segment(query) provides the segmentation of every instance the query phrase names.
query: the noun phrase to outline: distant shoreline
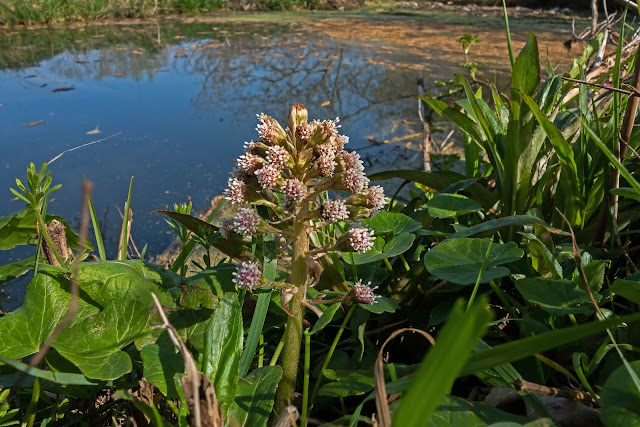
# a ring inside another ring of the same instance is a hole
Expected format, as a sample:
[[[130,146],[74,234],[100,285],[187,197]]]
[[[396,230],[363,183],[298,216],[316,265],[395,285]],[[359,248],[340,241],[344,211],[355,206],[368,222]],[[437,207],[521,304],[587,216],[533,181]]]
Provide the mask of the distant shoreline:
[[[341,12],[368,10],[389,14],[410,14],[431,13],[441,11],[473,15],[478,14],[502,14],[502,6],[488,5],[486,1],[469,1],[465,0],[445,1],[396,1],[370,2],[363,0],[208,0],[193,1],[190,8],[174,4],[168,0],[142,0],[136,8],[123,3],[122,0],[107,0],[107,6],[100,8],[94,4],[96,0],[58,0],[59,4],[50,5],[57,0],[36,0],[29,3],[19,0],[8,0],[0,4],[0,29],[18,27],[34,28],[96,24],[123,24],[152,22],[158,19],[180,17],[184,19],[197,19],[203,16],[212,16],[220,18],[231,16],[237,18],[243,15],[251,16],[254,12],[309,12],[317,10]],[[515,2],[507,2],[509,15],[513,17],[530,16],[566,17],[590,15],[590,11],[582,8],[550,7],[542,7],[530,8],[522,5],[528,4],[526,0]]]

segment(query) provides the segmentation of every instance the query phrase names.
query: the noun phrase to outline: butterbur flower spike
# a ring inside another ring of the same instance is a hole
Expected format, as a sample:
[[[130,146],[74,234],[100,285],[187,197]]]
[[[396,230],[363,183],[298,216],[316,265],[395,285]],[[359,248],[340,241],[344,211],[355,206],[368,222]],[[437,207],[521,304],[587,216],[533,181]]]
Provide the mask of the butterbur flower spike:
[[[240,208],[233,220],[222,223],[220,233],[227,238],[247,239],[267,231],[285,237],[279,247],[282,255],[278,261],[286,266],[291,276],[280,286],[282,307],[289,315],[285,332],[282,362],[284,374],[277,391],[275,410],[278,414],[291,399],[300,355],[300,338],[297,333],[302,329],[307,288],[316,282],[310,275],[309,263],[330,251],[366,252],[374,246],[373,230],[348,224],[346,233],[338,234],[342,227],[332,227],[326,231],[318,230],[328,237],[329,243],[311,239],[309,233],[327,224],[371,217],[384,207],[386,203],[382,187],[376,186],[370,187],[359,154],[343,150],[349,138],[340,134],[339,119],[308,121],[308,110],[301,104],[293,104],[286,120],[286,130],[274,117],[259,113],[257,129],[259,140],[245,143],[245,151],[238,159],[236,169],[229,179],[225,197]],[[236,269],[234,281],[238,287],[253,290],[264,282],[259,261],[242,262]],[[368,286],[358,283],[354,288],[354,300],[364,303],[374,303],[376,297]],[[316,279],[320,277],[321,267],[315,274]],[[260,216],[257,212],[255,206],[260,206]]]

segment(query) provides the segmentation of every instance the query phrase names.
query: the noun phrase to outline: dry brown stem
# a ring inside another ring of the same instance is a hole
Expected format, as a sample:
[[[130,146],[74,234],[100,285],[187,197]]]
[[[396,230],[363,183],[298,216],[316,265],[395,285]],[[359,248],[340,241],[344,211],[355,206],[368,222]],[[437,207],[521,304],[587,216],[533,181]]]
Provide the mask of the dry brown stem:
[[[382,427],[391,427],[391,416],[389,408],[386,386],[384,378],[384,368],[383,361],[384,349],[389,342],[397,336],[406,332],[415,332],[420,334],[428,340],[432,346],[435,345],[435,341],[432,336],[428,333],[419,329],[411,328],[403,328],[393,332],[383,343],[379,351],[374,367],[374,378],[376,399],[376,408],[379,419],[379,425]]]

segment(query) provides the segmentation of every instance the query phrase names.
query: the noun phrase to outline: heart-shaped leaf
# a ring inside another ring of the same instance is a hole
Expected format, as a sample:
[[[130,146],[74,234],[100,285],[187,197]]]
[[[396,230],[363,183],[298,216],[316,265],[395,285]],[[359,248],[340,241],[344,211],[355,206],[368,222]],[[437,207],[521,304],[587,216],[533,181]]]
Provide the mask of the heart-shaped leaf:
[[[149,318],[149,307],[133,299],[110,303],[103,311],[96,315],[84,319],[71,327],[65,328],[55,341],[53,345],[60,354],[73,363],[89,378],[104,380],[116,379],[132,370],[132,364],[129,355],[120,349],[130,344],[144,329]]]
[[[158,266],[138,260],[131,260],[127,261],[109,261],[89,263],[84,263],[78,276],[78,281],[80,288],[99,304],[104,307],[113,302],[122,302],[126,300],[136,300],[148,307],[153,304],[151,293],[155,293],[162,305],[171,307],[175,305],[171,296],[165,289],[179,286],[180,276],[172,272],[163,269]]]
[[[69,306],[70,296],[70,282],[60,274],[47,272],[37,274],[28,285],[23,305],[12,313],[0,318],[0,355],[9,358],[18,359],[37,352],[40,346],[64,317]],[[92,306],[80,298],[78,304],[78,311],[74,319],[76,321],[99,311],[97,307]]]
[[[356,265],[365,264],[378,261],[399,255],[410,249],[413,244],[416,235],[409,233],[403,233],[393,237],[386,245],[383,238],[379,236],[375,239],[373,248],[367,252],[362,254],[358,253],[353,254],[353,261]],[[343,259],[348,263],[352,263],[351,255],[347,254],[343,254]]]
[[[494,244],[488,240],[473,238],[446,239],[424,255],[424,262],[427,270],[437,278],[461,285],[475,284],[482,270],[481,284],[510,274],[509,269],[501,265],[519,260],[525,253],[513,242],[502,244]]]
[[[417,230],[421,227],[420,223],[401,213],[385,211],[381,211],[374,217],[363,221],[363,225],[373,229],[376,235],[391,232],[394,236],[403,233],[410,233]]]

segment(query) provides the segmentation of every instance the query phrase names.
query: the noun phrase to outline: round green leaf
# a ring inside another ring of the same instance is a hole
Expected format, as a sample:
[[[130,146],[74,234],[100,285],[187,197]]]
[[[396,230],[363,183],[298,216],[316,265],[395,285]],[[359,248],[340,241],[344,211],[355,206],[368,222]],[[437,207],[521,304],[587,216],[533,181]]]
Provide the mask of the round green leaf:
[[[547,312],[558,315],[583,313],[581,314],[589,314],[593,313],[594,309],[586,292],[580,288],[572,281],[560,279],[532,278],[525,278],[516,282],[516,287],[518,290],[527,301],[537,304]],[[594,294],[594,298],[598,299],[600,295]]]
[[[479,204],[465,196],[460,194],[441,193],[436,195],[426,204],[429,213],[432,217],[441,218],[451,218],[465,214],[475,212],[482,208]]]
[[[640,426],[640,392],[634,383],[625,365],[619,367],[610,375],[605,384],[601,394],[600,404],[602,409],[601,416],[602,421],[608,426],[622,426],[629,427]],[[630,363],[631,368],[637,376],[640,376],[640,361],[634,361]]]
[[[500,265],[518,261],[524,254],[523,250],[518,247],[513,241],[505,244],[493,244],[488,240],[476,238],[447,239],[425,254],[424,261],[427,270],[436,277],[456,284],[463,285],[475,284],[482,270],[481,284],[510,274],[509,269]]]
[[[380,211],[375,217],[363,221],[363,225],[364,225],[372,229],[376,234],[381,234],[391,232],[394,236],[403,233],[410,233],[417,230],[421,227],[420,223],[401,213],[385,211]]]

